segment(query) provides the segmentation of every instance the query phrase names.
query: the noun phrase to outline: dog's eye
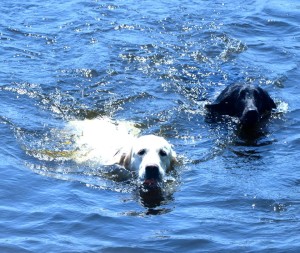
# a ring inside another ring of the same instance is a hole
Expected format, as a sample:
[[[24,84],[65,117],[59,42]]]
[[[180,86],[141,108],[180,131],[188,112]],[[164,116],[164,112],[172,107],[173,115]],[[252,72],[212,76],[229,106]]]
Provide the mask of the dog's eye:
[[[145,149],[141,149],[140,152],[139,150],[137,154],[141,156],[143,156],[146,152],[146,150]]]
[[[167,155],[166,151],[162,150],[160,150],[159,153],[160,156],[167,156]]]

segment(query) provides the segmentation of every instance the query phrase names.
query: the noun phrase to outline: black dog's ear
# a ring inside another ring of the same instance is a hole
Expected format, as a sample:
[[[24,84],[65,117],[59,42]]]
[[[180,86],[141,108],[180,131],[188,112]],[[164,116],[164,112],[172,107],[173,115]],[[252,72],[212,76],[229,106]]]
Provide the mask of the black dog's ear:
[[[211,104],[207,104],[206,103],[205,108],[213,111],[215,110],[218,110],[219,106],[219,104],[213,104],[215,103]]]
[[[273,100],[266,91],[261,88],[259,88],[260,93],[262,97],[262,101],[264,101],[264,104],[263,102],[265,109],[266,110],[271,111],[272,109],[276,109],[277,107],[274,101]]]
[[[276,109],[277,107],[275,103],[272,98],[268,97],[270,98],[270,105],[272,109]]]
[[[226,111],[230,111],[232,110],[228,108],[229,106],[224,103],[217,103],[215,102],[211,104],[207,104],[206,103],[205,108],[211,113],[226,114]]]
[[[225,100],[224,101],[218,102],[213,102],[215,103],[205,105],[206,109],[211,113],[215,113],[223,115],[224,114],[231,115],[229,116],[234,116],[236,113],[236,111],[234,103],[229,102]]]

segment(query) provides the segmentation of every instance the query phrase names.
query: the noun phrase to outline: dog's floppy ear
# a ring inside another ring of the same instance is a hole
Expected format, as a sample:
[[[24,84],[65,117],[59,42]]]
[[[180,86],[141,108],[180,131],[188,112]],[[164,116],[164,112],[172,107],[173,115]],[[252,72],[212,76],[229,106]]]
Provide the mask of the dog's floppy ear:
[[[173,150],[171,150],[171,154],[170,154],[171,156],[170,163],[168,167],[166,169],[167,172],[169,172],[173,170],[175,166],[179,164],[179,162],[177,158],[176,152]]]
[[[115,163],[122,166],[127,169],[130,169],[131,160],[132,150],[131,148],[129,151],[127,150],[129,152],[124,152],[125,150],[120,150],[121,154],[117,157],[116,156],[116,160]]]
[[[171,151],[170,156],[171,154],[170,168],[168,169],[172,169],[177,163],[178,165],[177,155],[175,151],[174,151],[172,147],[171,146]]]
[[[205,107],[206,108],[211,111],[218,111],[221,107],[219,103],[214,103],[210,104],[206,104]]]
[[[269,110],[276,109],[276,105],[274,101],[269,95],[266,91],[259,87],[259,91],[261,95],[264,102],[264,108],[265,110]]]
[[[204,105],[209,111],[213,113],[226,114],[233,116],[236,114],[236,101],[239,97],[240,91],[240,85],[236,84],[232,85],[230,85],[225,88],[218,96],[213,103]]]

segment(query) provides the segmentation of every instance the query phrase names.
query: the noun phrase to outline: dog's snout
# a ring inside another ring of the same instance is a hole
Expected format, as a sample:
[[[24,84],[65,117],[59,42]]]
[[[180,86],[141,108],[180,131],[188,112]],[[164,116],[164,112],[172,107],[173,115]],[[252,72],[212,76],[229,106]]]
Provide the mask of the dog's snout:
[[[259,114],[256,108],[255,109],[251,109],[246,111],[246,112],[243,113],[241,120],[242,124],[254,125],[254,124],[258,123],[259,119]]]
[[[151,166],[146,166],[145,171],[145,175],[146,179],[157,179],[155,180],[159,179],[160,175],[159,177],[159,167],[156,165],[149,165]]]

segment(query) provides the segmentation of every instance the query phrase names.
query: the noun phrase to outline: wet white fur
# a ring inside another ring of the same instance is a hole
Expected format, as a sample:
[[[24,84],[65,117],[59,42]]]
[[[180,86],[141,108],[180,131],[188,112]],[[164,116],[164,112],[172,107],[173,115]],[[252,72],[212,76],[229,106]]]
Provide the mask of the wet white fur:
[[[157,166],[162,179],[176,158],[176,154],[169,143],[164,138],[153,135],[147,135],[139,137],[138,138],[139,130],[133,123],[124,121],[115,122],[107,118],[102,118],[100,119],[86,120],[78,121],[78,120],[69,122],[68,127],[71,128],[75,136],[75,141],[74,146],[77,151],[74,156],[74,160],[79,163],[90,162],[95,162],[104,165],[119,164],[130,170],[134,170],[140,178],[144,178],[145,174],[145,168],[148,166]],[[139,155],[139,151],[145,150],[144,155]],[[161,155],[162,149],[166,155]]]

